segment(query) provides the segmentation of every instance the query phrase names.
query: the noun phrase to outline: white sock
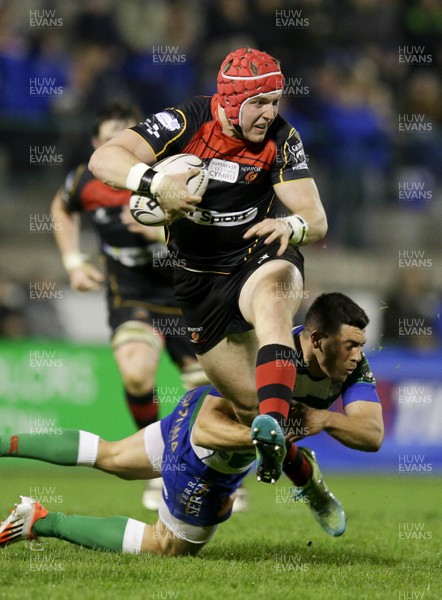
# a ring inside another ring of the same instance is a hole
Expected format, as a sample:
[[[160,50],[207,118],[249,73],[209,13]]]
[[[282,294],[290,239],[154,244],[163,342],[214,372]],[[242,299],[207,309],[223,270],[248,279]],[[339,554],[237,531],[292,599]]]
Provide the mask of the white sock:
[[[77,465],[86,466],[94,466],[98,454],[99,436],[95,434],[81,430],[80,430],[78,454],[77,461]]]
[[[123,553],[140,554],[143,536],[144,535],[145,523],[129,518],[126,526],[123,539],[122,550]]]

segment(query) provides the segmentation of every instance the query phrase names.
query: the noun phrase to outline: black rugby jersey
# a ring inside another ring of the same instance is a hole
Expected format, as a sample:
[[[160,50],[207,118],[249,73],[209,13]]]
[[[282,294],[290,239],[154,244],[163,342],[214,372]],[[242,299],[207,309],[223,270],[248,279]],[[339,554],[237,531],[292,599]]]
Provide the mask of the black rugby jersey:
[[[264,141],[258,144],[231,137],[223,133],[217,114],[217,95],[210,97],[197,97],[174,108],[170,108],[150,116],[142,123],[132,128],[149,143],[158,161],[168,156],[181,153],[189,153],[199,156],[208,167],[210,178],[209,184],[201,202],[192,214],[173,223],[169,229],[169,248],[188,268],[221,273],[229,273],[255,250],[261,247],[265,240],[256,238],[244,240],[243,235],[252,225],[266,218],[281,216],[277,211],[273,186],[290,181],[310,177],[301,139],[297,131],[279,115],[272,124]]]
[[[113,188],[95,178],[85,165],[81,165],[67,176],[62,191],[62,199],[68,212],[86,212],[99,234],[103,253],[129,268],[152,262],[152,252],[160,246],[164,248],[163,244],[147,240],[143,235],[129,231],[128,227],[121,221],[121,213],[123,206],[128,204],[132,192]]]

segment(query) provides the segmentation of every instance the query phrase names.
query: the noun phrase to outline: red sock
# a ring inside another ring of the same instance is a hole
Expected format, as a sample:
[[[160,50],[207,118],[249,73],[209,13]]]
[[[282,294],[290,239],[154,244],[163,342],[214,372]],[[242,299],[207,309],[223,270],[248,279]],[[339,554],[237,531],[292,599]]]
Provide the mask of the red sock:
[[[152,391],[142,396],[136,396],[131,394],[125,390],[126,399],[130,411],[135,421],[138,428],[141,429],[157,421],[158,419],[158,413],[159,407],[158,402],[154,397],[154,392]]]
[[[312,468],[310,463],[305,458],[296,445],[293,443],[288,447],[286,456],[283,465],[283,471],[296,486],[299,487],[304,486],[312,476]]]
[[[283,427],[289,413],[290,401],[294,387],[296,377],[295,354],[294,350],[288,346],[277,344],[270,344],[260,348],[257,356],[256,379],[257,391],[259,403],[259,410],[260,414],[268,414],[276,419],[279,424]]]

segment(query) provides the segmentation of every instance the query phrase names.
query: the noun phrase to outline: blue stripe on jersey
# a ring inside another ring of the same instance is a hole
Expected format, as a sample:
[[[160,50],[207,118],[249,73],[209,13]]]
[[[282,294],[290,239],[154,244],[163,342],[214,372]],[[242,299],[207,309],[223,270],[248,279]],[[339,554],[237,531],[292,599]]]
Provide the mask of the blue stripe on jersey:
[[[293,337],[294,337],[300,334],[304,329],[304,325],[300,325],[292,328],[292,333]]]
[[[349,404],[356,401],[364,401],[381,403],[380,399],[377,393],[375,385],[370,384],[366,383],[356,383],[346,390],[342,395],[344,407]]]
[[[216,388],[212,386],[210,386],[211,388],[209,392],[209,393],[211,396],[223,398],[222,394],[216,390]]]

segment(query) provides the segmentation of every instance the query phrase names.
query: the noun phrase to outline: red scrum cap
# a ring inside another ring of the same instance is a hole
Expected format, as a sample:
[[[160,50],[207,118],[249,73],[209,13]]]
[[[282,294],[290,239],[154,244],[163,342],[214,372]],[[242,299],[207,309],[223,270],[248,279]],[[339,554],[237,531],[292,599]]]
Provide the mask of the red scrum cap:
[[[230,53],[224,60],[220,68],[217,79],[217,85],[219,97],[219,102],[232,124],[241,127],[241,113],[243,104],[251,98],[263,94],[282,92],[284,85],[284,77],[280,69],[278,61],[267,53],[251,48],[242,48]]]

